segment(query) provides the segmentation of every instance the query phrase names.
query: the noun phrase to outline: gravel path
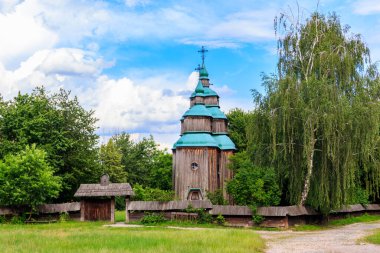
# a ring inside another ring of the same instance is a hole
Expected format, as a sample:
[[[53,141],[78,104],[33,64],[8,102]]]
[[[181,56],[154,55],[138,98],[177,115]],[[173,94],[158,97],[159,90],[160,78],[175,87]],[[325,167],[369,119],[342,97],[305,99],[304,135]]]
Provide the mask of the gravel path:
[[[380,246],[378,245],[368,244],[358,239],[360,239],[369,234],[375,229],[380,228],[380,222],[376,222],[372,223],[357,223],[337,228],[318,231],[308,232],[278,231],[257,231],[267,242],[267,253],[286,253],[288,252],[295,253],[301,252],[304,253],[328,253],[332,252],[337,253],[380,253]]]

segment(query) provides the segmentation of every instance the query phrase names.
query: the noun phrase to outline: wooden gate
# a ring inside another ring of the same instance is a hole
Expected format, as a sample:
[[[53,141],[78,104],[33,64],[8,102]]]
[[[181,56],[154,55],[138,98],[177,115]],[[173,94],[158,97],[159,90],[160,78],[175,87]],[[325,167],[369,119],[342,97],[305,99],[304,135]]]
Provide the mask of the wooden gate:
[[[110,221],[111,219],[111,199],[86,199],[84,205],[84,220],[106,220]]]

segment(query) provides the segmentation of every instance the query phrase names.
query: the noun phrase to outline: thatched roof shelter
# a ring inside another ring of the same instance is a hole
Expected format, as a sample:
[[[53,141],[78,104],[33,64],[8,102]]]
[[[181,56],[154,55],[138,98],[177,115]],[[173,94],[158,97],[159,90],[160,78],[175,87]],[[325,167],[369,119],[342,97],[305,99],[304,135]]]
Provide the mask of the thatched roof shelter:
[[[51,204],[44,204],[38,207],[38,212],[43,213],[54,213],[73,212],[80,211],[80,202],[73,202],[69,203]]]
[[[368,205],[364,205],[365,209],[365,210],[372,211],[380,211],[380,204],[366,204]]]
[[[366,209],[360,204],[357,204],[353,205],[348,205],[344,206],[339,210],[334,211],[332,212],[341,213],[349,213],[354,212],[365,211]]]
[[[295,206],[281,206],[261,207],[257,208],[257,213],[258,215],[267,216],[280,216],[284,217],[285,216],[291,216],[312,215],[317,215],[318,213],[314,210],[311,208],[303,206],[298,206],[294,205]]]
[[[125,196],[131,196],[135,195],[129,183],[110,183],[109,178],[109,176],[105,174],[101,178],[100,184],[81,184],[79,188],[75,194],[74,193],[74,197],[104,197]]]
[[[210,209],[210,214],[215,215],[219,215],[219,214],[223,215],[227,215],[246,216],[250,216],[252,215],[252,211],[248,206],[244,206],[226,205],[213,205],[213,207],[211,211]]]
[[[75,194],[74,197],[100,197],[121,196],[131,196],[135,195],[129,183],[111,183],[108,185],[104,186],[100,184],[81,184],[79,188]]]
[[[184,210],[190,206],[190,204],[193,208],[197,208],[210,209],[213,207],[211,202],[208,200],[194,200],[192,201],[171,201],[167,202],[153,201],[133,201],[129,203],[128,210],[133,211],[157,211],[178,210]]]

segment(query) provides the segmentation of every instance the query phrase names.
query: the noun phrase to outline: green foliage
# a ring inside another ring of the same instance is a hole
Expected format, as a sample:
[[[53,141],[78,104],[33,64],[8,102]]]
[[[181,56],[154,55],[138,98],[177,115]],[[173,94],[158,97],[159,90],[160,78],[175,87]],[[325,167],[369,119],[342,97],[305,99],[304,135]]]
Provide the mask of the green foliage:
[[[194,208],[190,203],[189,205],[185,210],[185,212],[190,213],[197,213],[197,223],[201,224],[212,223],[213,220],[212,215],[208,213],[205,209],[201,208]]]
[[[360,222],[368,222],[379,221],[380,219],[380,215],[370,215],[366,213],[360,216],[356,216],[346,215],[348,216],[343,219],[339,219],[335,220],[329,222],[328,225],[336,226],[340,226],[347,225]]]
[[[260,215],[253,215],[252,218],[252,220],[255,224],[260,225],[265,219],[266,218]]]
[[[37,206],[57,197],[61,186],[61,179],[57,176],[53,176],[54,169],[46,162],[46,152],[37,148],[34,144],[30,147],[27,145],[25,149],[14,155],[7,155],[3,161],[0,161],[0,204],[5,205],[27,205],[33,210],[35,210]]]
[[[223,190],[221,189],[217,189],[216,191],[212,192],[207,192],[207,197],[211,202],[214,205],[227,205],[228,203],[226,199],[224,198],[223,194]]]
[[[99,158],[101,166],[101,171],[102,169],[103,173],[107,173],[110,177],[110,181],[114,183],[123,183],[127,182],[127,173],[124,169],[124,167],[121,162],[122,160],[122,155],[120,149],[115,144],[113,139],[110,139],[107,144],[102,144],[99,150]]]
[[[133,188],[135,195],[133,196],[133,200],[140,201],[169,201],[174,200],[174,192],[170,190],[163,190],[155,188],[145,187],[139,184],[134,184]]]
[[[68,212],[63,212],[61,213],[60,213],[58,221],[62,223],[62,222],[66,222],[70,220],[70,216]]]
[[[237,205],[267,206],[280,204],[280,197],[281,193],[277,177],[273,168],[265,168],[254,166],[250,160],[246,152],[242,152],[236,154],[230,158],[230,165],[235,173],[234,177],[227,185],[227,191],[233,198]]]
[[[158,149],[158,145],[154,140],[152,136],[145,138],[138,142],[131,141],[130,135],[123,133],[112,138],[122,155],[121,163],[128,176],[128,182],[133,185],[138,184],[145,186],[145,187],[158,188],[165,190],[172,190],[172,156],[164,151]]]
[[[229,131],[229,135],[231,139],[235,144],[237,148],[239,151],[243,151],[247,149],[247,137],[246,133],[248,122],[251,120],[252,114],[248,112],[244,112],[244,111],[238,108],[235,108],[228,112],[227,116],[229,124],[228,125]]]
[[[379,74],[375,66],[371,64],[369,50],[358,35],[351,35],[348,26],[342,27],[338,17],[334,14],[327,16],[315,13],[304,23],[293,23],[283,14],[275,21],[276,33],[281,33],[278,42],[278,75],[264,76],[263,81],[266,92],[265,97],[255,91],[256,110],[248,128],[248,151],[256,166],[264,167],[274,167],[281,180],[281,186],[290,204],[307,204],[327,214],[331,209],[337,209],[343,205],[354,201],[356,185],[363,185],[374,200],[378,197],[380,182],[379,126],[380,112],[380,87]]]
[[[24,149],[25,146],[35,144],[40,149],[45,150],[47,154],[46,158],[48,163],[55,169],[55,175],[62,177],[62,190],[60,194],[59,201],[64,201],[71,200],[80,183],[84,183],[97,182],[101,174],[97,160],[97,152],[96,145],[98,137],[95,133],[96,128],[95,124],[96,120],[93,115],[94,111],[87,111],[81,107],[76,97],[70,99],[70,93],[63,90],[55,94],[48,94],[44,88],[37,88],[33,93],[24,95],[20,94],[12,100],[8,101],[0,102],[0,160],[8,154],[16,153]]]
[[[5,216],[6,215],[0,215],[0,224],[3,224],[7,222],[7,220]]]
[[[220,225],[224,225],[226,221],[225,220],[224,216],[220,214],[215,218],[217,219],[215,219],[217,224]]]
[[[24,224],[26,220],[26,219],[25,215],[16,215],[12,217],[10,221],[11,224]]]
[[[166,220],[162,214],[152,213],[145,213],[143,217],[140,221],[142,224],[149,225],[162,223],[166,221]]]

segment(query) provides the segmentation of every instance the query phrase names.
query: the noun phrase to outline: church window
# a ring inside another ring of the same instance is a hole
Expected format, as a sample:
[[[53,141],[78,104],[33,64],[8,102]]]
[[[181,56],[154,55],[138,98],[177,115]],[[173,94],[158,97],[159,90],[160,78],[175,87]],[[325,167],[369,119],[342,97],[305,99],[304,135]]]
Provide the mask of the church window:
[[[191,164],[191,169],[194,171],[198,169],[199,167],[198,163],[194,162],[192,163]]]

